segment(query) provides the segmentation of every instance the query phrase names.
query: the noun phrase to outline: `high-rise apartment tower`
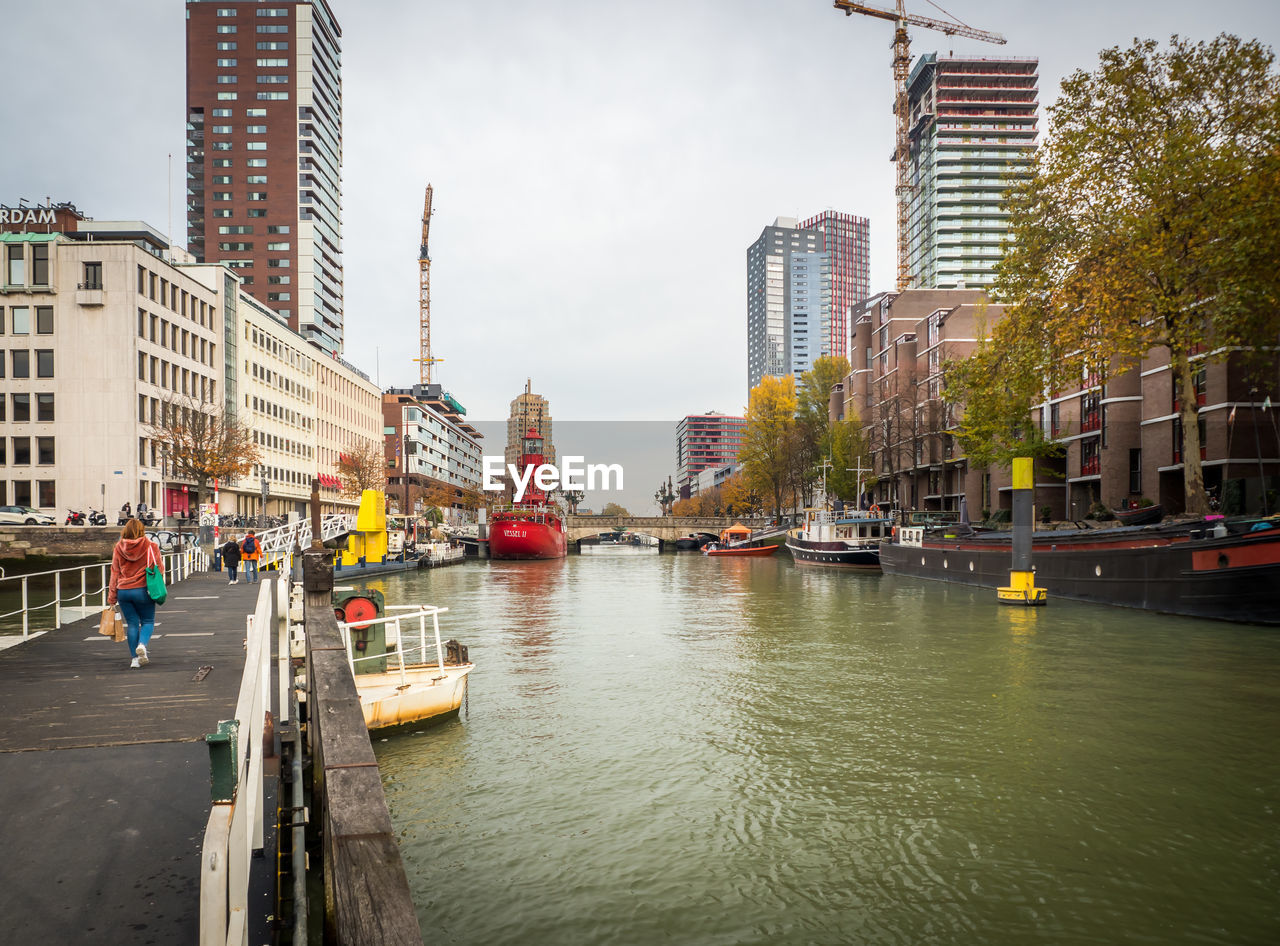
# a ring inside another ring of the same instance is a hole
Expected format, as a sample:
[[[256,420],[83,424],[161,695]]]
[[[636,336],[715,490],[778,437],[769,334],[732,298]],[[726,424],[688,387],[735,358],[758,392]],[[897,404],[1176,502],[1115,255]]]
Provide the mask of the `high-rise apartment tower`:
[[[777,218],[747,250],[748,388],[756,386],[764,376],[783,376],[809,370],[818,356],[846,354],[848,339],[847,315],[849,308],[865,299],[869,281],[868,220],[828,210],[802,223],[793,218]]]
[[[1037,138],[1037,58],[996,59],[925,55],[917,60],[908,81],[914,190],[907,236],[912,288],[982,288],[991,284],[1007,230],[1007,215],[1002,208],[1002,193],[1017,176],[1028,174]]]
[[[333,356],[342,353],[344,339],[341,228],[342,92],[340,66],[340,28],[326,0],[187,0],[187,222],[189,250],[201,261],[222,262],[242,275],[247,293],[288,319],[290,326]]]

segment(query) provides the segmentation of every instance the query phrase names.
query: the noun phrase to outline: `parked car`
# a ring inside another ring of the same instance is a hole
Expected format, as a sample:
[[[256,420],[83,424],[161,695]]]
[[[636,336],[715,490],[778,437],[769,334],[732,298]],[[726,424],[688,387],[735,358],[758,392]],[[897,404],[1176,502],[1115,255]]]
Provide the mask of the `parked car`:
[[[9,505],[11,506],[0,506],[0,523],[9,524],[42,525],[54,525],[56,521],[55,517],[28,506]]]

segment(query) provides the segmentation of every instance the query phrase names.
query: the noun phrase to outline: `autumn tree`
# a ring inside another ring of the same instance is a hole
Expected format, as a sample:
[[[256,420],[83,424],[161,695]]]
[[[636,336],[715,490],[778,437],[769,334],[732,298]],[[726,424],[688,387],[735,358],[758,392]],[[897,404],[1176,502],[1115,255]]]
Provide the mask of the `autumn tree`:
[[[764,496],[772,499],[775,514],[781,513],[788,489],[794,482],[794,464],[797,445],[797,426],[796,415],[798,400],[793,376],[780,377],[766,376],[750,392],[742,444],[739,455],[746,483]]]
[[[1087,378],[1098,385],[1158,347],[1167,349],[1181,416],[1185,494],[1189,513],[1208,513],[1200,456],[1195,377],[1199,365],[1237,350],[1274,346],[1280,336],[1280,79],[1272,69],[1273,53],[1261,43],[1224,34],[1209,42],[1194,43],[1174,36],[1165,50],[1150,40],[1102,51],[1096,71],[1078,71],[1063,81],[1061,98],[1048,110],[1051,134],[1035,158],[1032,175],[1010,193],[1010,240],[995,283],[996,296],[1010,305],[1006,319],[995,327],[983,368],[971,372],[964,387],[969,431],[998,428],[1011,412]]]
[[[335,471],[341,482],[341,494],[348,499],[359,499],[366,489],[386,490],[386,461],[382,443],[367,441],[360,446],[341,453],[335,465]]]
[[[814,484],[821,474],[821,463],[832,456],[832,443],[830,435],[829,408],[831,389],[848,375],[850,367],[845,357],[822,356],[815,360],[811,369],[801,374],[797,388],[797,437],[793,473],[793,490],[808,504]]]
[[[862,432],[861,426],[857,418],[847,418],[831,425],[828,434],[831,467],[827,475],[827,491],[830,496],[858,502],[859,484],[864,491],[872,485],[868,446]]]
[[[630,512],[624,507],[614,502],[609,502],[602,508],[601,515],[607,516],[630,517]]]
[[[735,517],[760,515],[762,504],[760,494],[750,487],[741,473],[735,473],[724,481],[719,488],[719,497],[724,515]]]
[[[147,428],[147,434],[159,447],[173,476],[192,479],[196,484],[196,504],[209,492],[214,480],[225,484],[248,475],[261,457],[250,428],[239,421],[219,403],[203,398],[173,395],[161,401],[159,418]]]

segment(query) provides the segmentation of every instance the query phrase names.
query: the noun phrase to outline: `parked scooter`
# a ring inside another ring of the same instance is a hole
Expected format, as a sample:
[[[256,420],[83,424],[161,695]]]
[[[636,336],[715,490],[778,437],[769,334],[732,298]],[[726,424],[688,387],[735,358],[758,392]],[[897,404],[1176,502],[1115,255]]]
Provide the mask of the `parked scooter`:
[[[65,524],[70,525],[82,526],[87,525],[87,521],[83,512],[68,509],[68,516],[66,517]]]
[[[104,526],[107,525],[107,518],[104,512],[90,508],[88,515],[88,525]]]

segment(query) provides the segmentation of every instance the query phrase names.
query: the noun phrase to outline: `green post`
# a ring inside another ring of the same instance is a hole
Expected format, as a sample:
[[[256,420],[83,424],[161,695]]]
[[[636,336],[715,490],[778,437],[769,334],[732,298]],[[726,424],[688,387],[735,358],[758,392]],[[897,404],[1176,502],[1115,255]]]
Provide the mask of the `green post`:
[[[214,803],[229,803],[234,802],[238,780],[238,720],[233,719],[218,722],[218,732],[206,735],[206,742],[209,748],[211,772],[211,796]]]

